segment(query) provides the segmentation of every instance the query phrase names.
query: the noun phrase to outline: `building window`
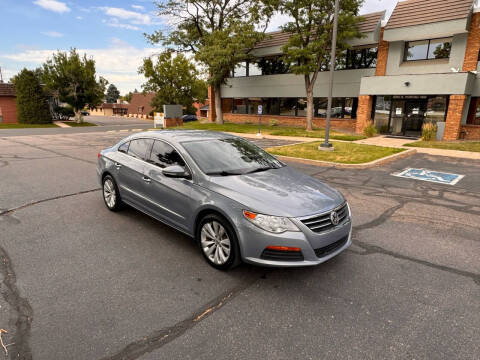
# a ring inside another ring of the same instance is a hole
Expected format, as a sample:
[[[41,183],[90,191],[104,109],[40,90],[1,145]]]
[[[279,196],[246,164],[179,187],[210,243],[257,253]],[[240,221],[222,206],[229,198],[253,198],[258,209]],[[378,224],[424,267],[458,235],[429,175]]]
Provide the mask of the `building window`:
[[[307,111],[307,99],[305,98],[299,98],[297,102],[297,116],[306,117]]]
[[[263,114],[266,115],[280,115],[279,104],[280,106],[280,99],[278,98],[263,98]]]
[[[233,77],[243,77],[247,76],[247,62],[241,62],[235,66],[235,68],[233,72]]]
[[[258,65],[261,70],[261,75],[266,75],[285,74],[289,72],[290,65],[283,62],[280,56],[274,56],[262,58],[257,61]]]
[[[364,47],[362,48],[358,48],[350,49],[345,52],[341,55],[337,61],[336,70],[348,69],[358,69],[375,68],[377,64],[377,57],[378,47]]]
[[[247,100],[243,98],[234,98],[233,101],[233,113],[243,114],[247,114]]]
[[[444,38],[440,39],[435,39],[418,41],[408,42],[405,43],[405,48],[404,61],[428,60],[437,59],[445,59],[450,57],[452,38]]]
[[[295,116],[296,112],[297,98],[281,98],[280,101],[279,109],[280,115],[287,116]]]
[[[262,70],[258,62],[258,60],[253,60],[248,63],[248,76],[255,76],[262,75]]]
[[[251,114],[258,114],[258,106],[261,105],[262,105],[262,99],[260,98],[248,98],[248,113]]]
[[[480,125],[480,98],[478,97],[472,97],[471,99],[470,108],[467,120],[467,124],[472,125]]]

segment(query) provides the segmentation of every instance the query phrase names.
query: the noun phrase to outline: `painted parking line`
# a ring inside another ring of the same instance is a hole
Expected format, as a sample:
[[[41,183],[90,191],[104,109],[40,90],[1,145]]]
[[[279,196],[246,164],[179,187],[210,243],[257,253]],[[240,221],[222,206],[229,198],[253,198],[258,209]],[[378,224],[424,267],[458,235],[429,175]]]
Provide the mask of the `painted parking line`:
[[[449,185],[455,185],[466,176],[464,175],[456,174],[436,171],[425,169],[408,168],[398,173],[394,173],[390,175],[398,177],[413,179]]]

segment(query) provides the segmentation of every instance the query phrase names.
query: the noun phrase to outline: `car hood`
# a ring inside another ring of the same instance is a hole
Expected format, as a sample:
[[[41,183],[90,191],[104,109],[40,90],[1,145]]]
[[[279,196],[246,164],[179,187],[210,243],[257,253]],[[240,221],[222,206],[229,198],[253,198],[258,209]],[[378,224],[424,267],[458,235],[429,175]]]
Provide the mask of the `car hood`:
[[[214,191],[234,200],[244,205],[246,209],[260,213],[271,215],[291,217],[302,217],[330,210],[346,201],[341,193],[316,179],[285,166],[281,168],[251,174],[232,176],[210,177],[207,187]]]

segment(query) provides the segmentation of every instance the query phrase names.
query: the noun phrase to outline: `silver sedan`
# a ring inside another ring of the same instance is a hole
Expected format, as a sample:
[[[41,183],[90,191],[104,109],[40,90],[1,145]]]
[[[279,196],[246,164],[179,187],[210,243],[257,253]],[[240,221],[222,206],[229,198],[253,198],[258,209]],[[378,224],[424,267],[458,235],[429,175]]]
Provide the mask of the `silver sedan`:
[[[118,211],[126,204],[178,230],[195,239],[208,263],[218,269],[229,269],[243,262],[268,266],[307,266],[319,264],[339,254],[351,244],[352,221],[350,207],[341,193],[316,179],[296,171],[255,145],[242,138],[223,133],[202,131],[167,131],[141,132],[126,138],[110,148],[101,151],[98,155],[97,175],[102,186],[104,202],[109,210]]]

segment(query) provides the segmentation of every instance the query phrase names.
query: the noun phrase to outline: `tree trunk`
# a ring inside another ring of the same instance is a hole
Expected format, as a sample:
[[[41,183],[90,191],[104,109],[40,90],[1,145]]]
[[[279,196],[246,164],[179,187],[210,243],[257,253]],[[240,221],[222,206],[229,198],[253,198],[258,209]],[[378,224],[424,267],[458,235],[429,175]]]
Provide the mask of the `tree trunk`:
[[[83,117],[81,113],[81,110],[76,110],[75,113],[75,118],[74,118],[76,123],[83,123]]]
[[[218,124],[224,124],[222,108],[221,95],[221,91],[220,86],[216,86],[214,87],[215,97],[215,103],[216,123]]]
[[[306,131],[312,131],[313,129],[313,123],[314,107],[313,86],[308,86],[306,87],[307,101],[306,122]]]

